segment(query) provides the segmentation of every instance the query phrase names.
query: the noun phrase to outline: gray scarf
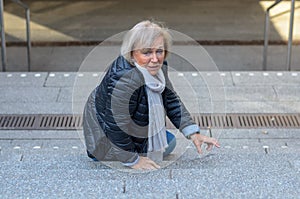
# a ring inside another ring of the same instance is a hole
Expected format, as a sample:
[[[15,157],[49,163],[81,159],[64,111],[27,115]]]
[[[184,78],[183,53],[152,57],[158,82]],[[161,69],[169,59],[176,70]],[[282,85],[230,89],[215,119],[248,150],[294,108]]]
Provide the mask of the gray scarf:
[[[148,138],[148,152],[162,151],[163,152],[168,145],[166,137],[165,118],[165,113],[161,94],[165,88],[165,78],[161,68],[155,76],[151,75],[147,70],[147,69],[142,67],[135,63],[136,66],[143,75],[145,82],[148,100],[149,114]]]

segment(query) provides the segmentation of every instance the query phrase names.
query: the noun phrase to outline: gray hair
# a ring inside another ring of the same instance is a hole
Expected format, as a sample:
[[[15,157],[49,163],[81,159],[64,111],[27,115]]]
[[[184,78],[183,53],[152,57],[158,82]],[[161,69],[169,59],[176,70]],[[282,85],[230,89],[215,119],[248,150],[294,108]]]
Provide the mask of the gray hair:
[[[121,48],[121,55],[132,64],[133,64],[132,58],[132,54],[133,50],[137,49],[150,48],[157,37],[162,36],[164,41],[165,58],[167,56],[171,46],[172,40],[172,38],[167,28],[164,27],[160,24],[147,20],[137,23],[132,29],[127,32],[123,40],[123,42]]]

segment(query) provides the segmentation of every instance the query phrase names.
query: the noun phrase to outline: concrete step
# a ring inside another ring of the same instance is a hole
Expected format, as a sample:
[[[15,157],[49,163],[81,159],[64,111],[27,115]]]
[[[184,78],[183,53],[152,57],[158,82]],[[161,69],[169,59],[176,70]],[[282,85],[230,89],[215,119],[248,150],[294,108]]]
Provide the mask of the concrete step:
[[[200,46],[194,47],[188,46],[174,46],[173,56],[168,57],[169,64],[177,71],[194,71],[196,66],[202,70],[235,71],[263,71],[263,45],[252,45],[248,46],[242,45],[234,45]],[[31,71],[40,72],[50,72],[63,71],[67,72],[86,71],[96,71],[103,72],[109,65],[119,54],[120,50],[120,46],[52,46],[46,47],[33,47],[31,55]],[[14,72],[23,71],[28,71],[27,64],[26,47],[7,47],[7,62],[6,71]],[[287,45],[274,45],[269,47],[268,52],[268,63],[267,70],[272,71],[284,71],[288,70],[286,63],[287,49]],[[296,55],[300,54],[300,45],[294,45],[292,52],[291,67],[292,71],[300,71],[300,61]],[[1,62],[0,68],[3,67]],[[178,51],[174,49],[180,48]]]
[[[266,154],[248,153],[232,154],[224,151],[224,153],[215,153],[205,157],[186,161],[168,168],[152,172],[131,172],[134,170],[126,170],[110,169],[104,168],[93,162],[81,162],[69,156],[70,161],[61,161],[61,158],[54,161],[45,161],[46,158],[36,157],[35,161],[16,163],[12,161],[11,164],[1,164],[1,182],[1,186],[6,188],[0,193],[5,197],[18,197],[22,196],[30,197],[55,196],[66,197],[81,196],[103,197],[128,196],[132,194],[143,194],[143,196],[153,198],[167,195],[169,197],[177,194],[184,198],[195,197],[200,194],[204,195],[204,198],[212,196],[219,198],[237,198],[244,196],[248,198],[263,197],[283,197],[290,198],[297,197],[299,193],[298,186],[299,188],[299,153],[292,153],[279,156],[278,154]],[[9,192],[13,188],[15,192]]]
[[[179,94],[187,108],[192,113],[258,113],[262,112],[267,113],[298,113],[300,105],[299,87],[300,81],[298,72],[243,72],[239,71],[229,72],[186,72],[170,71],[169,76],[176,90]],[[104,73],[100,72],[81,72],[77,73],[73,72],[29,73],[0,73],[0,90],[3,94],[1,98],[0,111],[1,114],[34,114],[38,113],[45,114],[61,114],[82,113],[85,102],[91,91],[98,85],[102,78]]]

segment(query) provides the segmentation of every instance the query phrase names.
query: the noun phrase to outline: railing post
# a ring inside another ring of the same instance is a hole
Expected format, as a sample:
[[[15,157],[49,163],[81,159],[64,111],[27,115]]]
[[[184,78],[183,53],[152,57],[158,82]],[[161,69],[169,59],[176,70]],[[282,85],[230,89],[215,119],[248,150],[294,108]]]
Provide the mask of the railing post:
[[[27,56],[28,70],[30,73],[31,69],[31,45],[30,30],[30,9],[28,8],[26,8],[26,28],[27,44]]]
[[[264,43],[263,58],[263,70],[266,71],[267,67],[267,57],[268,43],[269,27],[269,9],[267,9],[265,15],[265,22],[264,37]]]
[[[26,26],[26,31],[27,47],[27,57],[28,71],[32,70],[31,69],[31,46],[30,29],[30,10],[28,6],[29,5],[27,5],[20,0],[11,0],[16,3],[20,6],[25,9]]]
[[[2,71],[5,72],[6,70],[6,43],[5,34],[4,25],[3,12],[4,8],[3,4],[3,0],[0,0],[0,17],[1,39],[1,47],[2,63]]]
[[[291,0],[291,8],[290,19],[289,30],[288,45],[287,62],[287,70],[290,71],[291,71],[291,59],[292,49],[293,35],[293,31],[294,17],[295,1],[296,0]]]
[[[295,4],[295,0],[291,0],[291,5],[289,29],[288,43],[287,58],[287,70],[290,71],[291,71],[291,57],[292,51],[293,33],[294,15]],[[264,41],[263,60],[263,70],[266,70],[267,66],[267,54],[268,42],[269,24],[269,11],[275,6],[283,0],[276,0],[275,3],[270,6],[266,11],[266,17],[264,35]]]

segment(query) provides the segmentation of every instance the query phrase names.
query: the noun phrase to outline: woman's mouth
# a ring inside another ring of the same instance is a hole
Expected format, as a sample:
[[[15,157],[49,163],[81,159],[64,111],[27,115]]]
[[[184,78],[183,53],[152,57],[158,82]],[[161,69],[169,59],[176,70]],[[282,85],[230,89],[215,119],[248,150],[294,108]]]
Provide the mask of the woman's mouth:
[[[159,65],[155,66],[148,66],[147,68],[151,70],[155,70],[159,69]]]

